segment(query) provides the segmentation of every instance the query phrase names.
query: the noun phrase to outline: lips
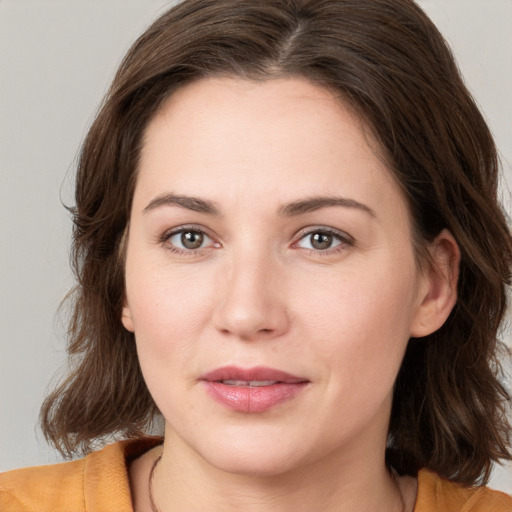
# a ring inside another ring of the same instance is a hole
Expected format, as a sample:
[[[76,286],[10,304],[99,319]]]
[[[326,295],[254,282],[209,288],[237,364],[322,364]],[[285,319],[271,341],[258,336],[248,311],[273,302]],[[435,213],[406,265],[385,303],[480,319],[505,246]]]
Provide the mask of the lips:
[[[215,370],[204,375],[199,379],[204,383],[207,393],[217,402],[235,411],[247,413],[259,413],[264,412],[284,402],[294,398],[303,391],[309,382],[308,380],[279,370],[263,367],[256,367],[247,369],[231,366],[227,366]]]

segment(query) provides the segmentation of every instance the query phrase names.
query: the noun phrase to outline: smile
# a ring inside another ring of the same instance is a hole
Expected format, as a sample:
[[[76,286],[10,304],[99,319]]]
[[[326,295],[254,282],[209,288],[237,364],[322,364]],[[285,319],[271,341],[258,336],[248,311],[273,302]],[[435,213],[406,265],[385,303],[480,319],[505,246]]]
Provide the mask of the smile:
[[[309,385],[309,380],[278,370],[262,367],[246,369],[231,366],[217,369],[202,376],[200,380],[204,383],[207,394],[218,403],[234,411],[246,413],[262,413],[284,402],[291,400],[301,393]]]

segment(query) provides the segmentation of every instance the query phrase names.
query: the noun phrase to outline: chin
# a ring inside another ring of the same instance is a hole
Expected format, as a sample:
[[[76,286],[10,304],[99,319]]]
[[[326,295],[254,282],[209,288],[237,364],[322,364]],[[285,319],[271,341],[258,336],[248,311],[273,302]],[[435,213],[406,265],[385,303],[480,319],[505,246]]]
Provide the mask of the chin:
[[[221,453],[213,455],[207,459],[211,465],[224,472],[237,475],[263,478],[274,477],[285,474],[297,468],[301,465],[299,460],[295,459],[290,453],[284,454],[275,453],[275,451],[268,453],[263,453],[260,451],[245,450],[241,451],[231,449],[230,453]]]
[[[259,439],[255,436],[249,436],[246,432],[246,436],[227,436],[226,441],[217,439],[204,439],[205,442],[195,447],[196,452],[210,465],[222,471],[243,476],[264,477],[274,477],[291,471],[302,465],[306,456],[302,449],[304,445],[302,440],[293,441],[289,436],[285,441],[283,435],[263,436]]]

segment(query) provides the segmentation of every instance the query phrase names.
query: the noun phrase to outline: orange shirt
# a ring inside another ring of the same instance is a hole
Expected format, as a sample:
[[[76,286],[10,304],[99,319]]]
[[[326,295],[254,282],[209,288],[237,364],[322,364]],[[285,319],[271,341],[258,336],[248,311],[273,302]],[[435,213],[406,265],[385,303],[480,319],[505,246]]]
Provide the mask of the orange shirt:
[[[129,462],[160,442],[161,438],[145,438],[119,442],[93,453],[80,460],[53,465],[28,468],[8,472],[0,475],[0,512],[131,512],[132,508],[128,472]],[[464,488],[441,478],[428,470],[420,470],[418,477],[418,493],[414,512],[512,512],[512,497],[505,494],[482,487],[478,488]]]

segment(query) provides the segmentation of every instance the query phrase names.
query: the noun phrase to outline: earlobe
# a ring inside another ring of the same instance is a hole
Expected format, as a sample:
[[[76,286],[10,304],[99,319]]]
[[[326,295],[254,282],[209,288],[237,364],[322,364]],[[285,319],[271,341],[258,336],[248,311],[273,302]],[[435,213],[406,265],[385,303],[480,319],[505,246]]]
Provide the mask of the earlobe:
[[[424,272],[418,298],[419,304],[415,312],[411,326],[411,337],[424,337],[438,330],[444,323],[450,314],[457,301],[457,285],[459,273],[460,257],[460,249],[452,234],[445,228],[429,246],[430,259],[429,266]]]
[[[122,318],[121,318],[123,325],[127,331],[134,333],[134,328],[133,321],[130,308],[128,306],[124,306],[122,310]]]

